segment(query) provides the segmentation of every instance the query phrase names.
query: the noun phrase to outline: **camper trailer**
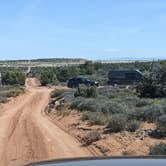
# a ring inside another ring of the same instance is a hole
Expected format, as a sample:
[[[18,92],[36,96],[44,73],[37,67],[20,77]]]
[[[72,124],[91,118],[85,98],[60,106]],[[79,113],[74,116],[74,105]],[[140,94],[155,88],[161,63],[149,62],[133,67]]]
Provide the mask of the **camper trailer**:
[[[138,70],[111,70],[108,75],[109,79],[109,84],[113,85],[117,84],[118,85],[134,85],[138,84],[141,79],[143,78],[143,74]]]

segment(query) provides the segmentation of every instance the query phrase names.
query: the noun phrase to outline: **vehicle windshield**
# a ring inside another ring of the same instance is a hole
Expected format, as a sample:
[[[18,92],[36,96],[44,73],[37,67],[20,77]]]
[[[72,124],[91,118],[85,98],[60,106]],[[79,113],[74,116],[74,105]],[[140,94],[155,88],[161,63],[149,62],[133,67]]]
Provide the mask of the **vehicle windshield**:
[[[105,165],[111,164],[114,157],[118,160],[124,158],[134,158],[133,162],[141,160],[140,156],[152,163],[156,163],[152,157],[159,158],[166,164],[166,113],[166,29],[166,0],[160,0],[38,0],[6,0],[0,2],[0,127],[0,166],[22,166],[26,164],[54,160],[52,162],[77,160],[77,162],[87,159],[94,160],[95,165],[100,165],[106,157]]]

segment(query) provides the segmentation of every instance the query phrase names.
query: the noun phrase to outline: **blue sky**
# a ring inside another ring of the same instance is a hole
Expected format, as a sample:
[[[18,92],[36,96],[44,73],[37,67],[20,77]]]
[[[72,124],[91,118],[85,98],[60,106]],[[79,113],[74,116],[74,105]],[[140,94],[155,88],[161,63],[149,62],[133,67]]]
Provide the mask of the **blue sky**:
[[[166,59],[166,0],[0,0],[0,59],[17,59],[54,58],[66,57],[94,59]]]

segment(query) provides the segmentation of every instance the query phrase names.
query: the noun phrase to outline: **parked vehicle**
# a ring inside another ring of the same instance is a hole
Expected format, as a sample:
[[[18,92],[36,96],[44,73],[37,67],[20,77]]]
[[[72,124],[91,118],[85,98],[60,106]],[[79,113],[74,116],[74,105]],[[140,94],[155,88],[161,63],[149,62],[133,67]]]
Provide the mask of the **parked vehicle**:
[[[143,78],[143,74],[138,70],[111,70],[108,75],[109,80],[109,84],[113,85],[117,84],[118,85],[134,85],[138,83],[139,83],[139,81]]]
[[[76,77],[72,78],[69,80],[67,85],[69,86],[67,87],[74,88],[72,87],[77,87],[81,84],[83,84],[89,86],[99,86],[99,83],[96,81],[90,80],[85,78],[79,77]]]

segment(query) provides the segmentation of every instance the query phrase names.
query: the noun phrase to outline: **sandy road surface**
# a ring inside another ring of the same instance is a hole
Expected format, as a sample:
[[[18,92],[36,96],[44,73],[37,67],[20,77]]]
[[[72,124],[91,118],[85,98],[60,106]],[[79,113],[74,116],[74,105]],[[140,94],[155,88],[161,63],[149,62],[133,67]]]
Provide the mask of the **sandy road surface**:
[[[54,158],[91,156],[90,152],[86,149],[80,146],[80,143],[78,142],[72,137],[66,133],[50,121],[45,116],[43,112],[48,103],[49,99],[50,89],[45,87],[38,87],[35,79],[27,79],[26,85],[27,87],[25,93],[13,99],[9,102],[5,104],[0,105],[0,162],[0,166],[17,166],[22,165],[29,162],[50,159]]]

